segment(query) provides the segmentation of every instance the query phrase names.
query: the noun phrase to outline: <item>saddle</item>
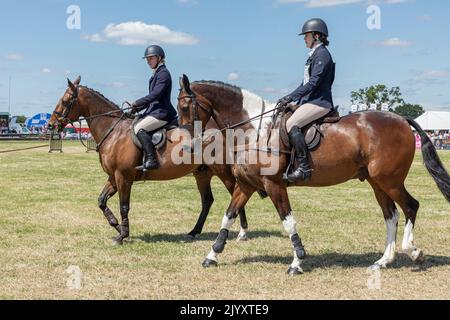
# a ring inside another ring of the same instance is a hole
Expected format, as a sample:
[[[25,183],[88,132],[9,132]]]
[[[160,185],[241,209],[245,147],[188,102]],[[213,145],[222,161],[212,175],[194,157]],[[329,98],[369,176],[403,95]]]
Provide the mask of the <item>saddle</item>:
[[[302,132],[309,150],[313,150],[319,146],[322,139],[324,137],[323,132],[323,125],[326,124],[335,123],[339,122],[341,118],[338,110],[340,106],[336,106],[325,116],[314,121],[303,128],[302,127]],[[283,145],[289,150],[293,149],[291,145],[290,146],[289,136],[286,125],[287,120],[292,116],[295,111],[299,106],[289,105],[277,118],[275,122],[275,127],[280,127],[280,138]]]
[[[178,119],[174,119],[173,121],[167,124],[153,132],[152,141],[153,145],[155,146],[156,150],[160,150],[166,145],[167,139],[167,132],[179,127],[178,123]],[[142,151],[142,146],[140,142],[135,133],[135,129],[136,125],[140,122],[141,118],[137,116],[133,121],[131,127],[130,132],[133,143]]]

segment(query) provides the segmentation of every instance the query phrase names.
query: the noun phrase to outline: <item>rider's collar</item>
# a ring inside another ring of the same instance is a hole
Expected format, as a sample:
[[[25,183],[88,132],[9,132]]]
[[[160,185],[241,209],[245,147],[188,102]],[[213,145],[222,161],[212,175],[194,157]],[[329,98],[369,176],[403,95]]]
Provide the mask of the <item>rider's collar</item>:
[[[153,71],[154,75],[156,73],[161,66],[165,65],[164,61],[163,63],[162,61]]]
[[[319,43],[315,45],[313,49],[312,48],[309,54],[309,55],[311,58],[313,54],[314,54],[318,47],[319,47],[324,43]]]

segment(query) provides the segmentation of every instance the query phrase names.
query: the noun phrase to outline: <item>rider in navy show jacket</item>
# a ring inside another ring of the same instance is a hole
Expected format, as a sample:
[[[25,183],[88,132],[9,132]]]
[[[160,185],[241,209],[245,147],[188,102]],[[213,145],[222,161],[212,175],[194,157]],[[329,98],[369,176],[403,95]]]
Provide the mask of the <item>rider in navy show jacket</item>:
[[[153,134],[162,127],[177,119],[177,113],[171,102],[172,79],[170,73],[165,65],[165,52],[159,45],[152,45],[146,48],[144,57],[147,61],[149,67],[153,70],[153,74],[149,81],[149,94],[146,96],[132,103],[132,113],[137,113],[145,109],[144,113],[140,116],[140,120],[137,124],[134,129],[136,136],[141,143],[144,155],[143,164],[135,169],[145,171],[159,168],[156,151],[152,141]]]
[[[143,107],[147,108],[143,114],[143,116],[151,116],[157,119],[166,121],[168,123],[177,118],[177,113],[171,102],[172,81],[170,73],[165,65],[160,65],[149,81],[149,95],[146,96],[138,100],[133,104],[138,108]]]
[[[335,67],[332,57],[326,46],[320,45],[308,60],[310,78],[308,83],[304,84],[303,83],[289,95],[292,101],[300,101],[296,104],[302,105],[309,103],[317,105],[325,108],[332,109],[334,106],[332,96],[332,85],[334,81]]]
[[[293,101],[299,106],[285,124],[289,133],[289,140],[294,149],[295,163],[294,171],[284,175],[284,180],[290,183],[295,183],[300,180],[306,181],[310,181],[312,171],[309,162],[309,151],[302,130],[308,124],[328,114],[334,106],[332,96],[332,87],[335,75],[335,65],[331,55],[327,48],[329,44],[328,37],[328,28],[326,24],[322,19],[315,18],[309,20],[304,24],[300,35],[304,36],[305,44],[311,51],[304,70],[304,79],[301,85],[290,94],[284,97],[278,101],[278,107],[283,108]]]

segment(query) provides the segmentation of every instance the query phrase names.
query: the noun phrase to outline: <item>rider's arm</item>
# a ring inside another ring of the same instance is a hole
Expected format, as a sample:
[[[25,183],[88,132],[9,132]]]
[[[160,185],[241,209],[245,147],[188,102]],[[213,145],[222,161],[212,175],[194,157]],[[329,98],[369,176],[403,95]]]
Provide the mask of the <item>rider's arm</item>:
[[[318,86],[319,86],[323,79],[323,77],[328,68],[331,64],[331,59],[329,55],[328,56],[325,52],[321,54],[318,53],[316,58],[314,60],[312,65],[311,76],[307,84],[302,84],[289,95],[293,101],[298,101],[304,96],[310,93]]]
[[[150,93],[150,94],[138,100],[134,103],[138,108],[141,107],[146,107],[153,102],[158,100],[164,92],[170,83],[171,79],[169,74],[165,72],[162,72],[158,74],[158,76],[157,81],[153,89]]]

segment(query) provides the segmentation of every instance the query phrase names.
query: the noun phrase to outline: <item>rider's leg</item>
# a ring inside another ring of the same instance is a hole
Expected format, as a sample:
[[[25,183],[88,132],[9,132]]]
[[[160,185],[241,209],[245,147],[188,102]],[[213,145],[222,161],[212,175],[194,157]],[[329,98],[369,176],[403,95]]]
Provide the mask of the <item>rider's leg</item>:
[[[137,137],[141,143],[144,154],[144,158],[142,166],[137,167],[138,170],[149,170],[158,168],[158,164],[156,156],[156,151],[154,146],[152,142],[152,132],[158,129],[167,124],[166,121],[159,120],[150,116],[145,118],[137,124],[135,128],[135,132]]]
[[[289,134],[290,144],[294,147],[297,166],[293,172],[284,177],[285,180],[294,183],[300,180],[308,181],[311,177],[311,171],[309,163],[309,152],[303,135],[301,131],[301,128],[318,119],[327,115],[331,110],[311,104],[304,104],[298,108],[286,124]]]

